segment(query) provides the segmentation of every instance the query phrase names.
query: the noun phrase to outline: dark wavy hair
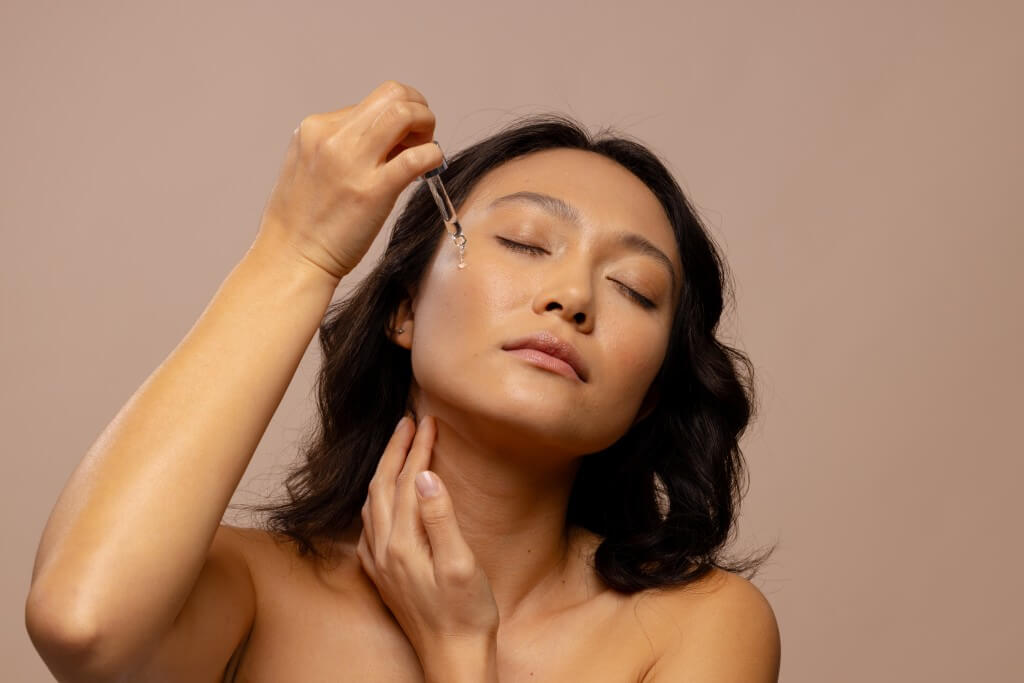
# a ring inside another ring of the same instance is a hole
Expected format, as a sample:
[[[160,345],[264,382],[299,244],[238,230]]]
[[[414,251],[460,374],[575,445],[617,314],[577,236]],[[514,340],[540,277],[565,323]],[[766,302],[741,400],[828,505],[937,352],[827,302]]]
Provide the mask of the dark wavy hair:
[[[456,210],[487,172],[512,159],[545,149],[568,148],[594,152],[613,160],[642,180],[659,200],[673,228],[682,263],[683,285],[664,362],[654,381],[660,394],[654,410],[606,450],[584,455],[568,501],[567,524],[581,526],[603,538],[593,559],[595,569],[610,588],[629,594],[645,589],[681,586],[700,579],[714,567],[752,577],[773,551],[739,560],[723,558],[723,547],[731,540],[745,483],[745,467],[738,441],[754,414],[753,368],[747,356],[715,338],[727,285],[725,263],[676,181],[660,160],[642,144],[606,129],[592,137],[580,123],[564,115],[549,113],[523,117],[450,158],[443,179]],[[358,518],[381,453],[407,407],[412,371],[409,351],[387,341],[389,320],[399,303],[418,287],[437,246],[447,234],[426,183],[419,183],[398,217],[385,251],[376,266],[344,299],[329,305],[318,331],[324,361],[316,379],[320,424],[302,441],[303,459],[291,468],[285,482],[288,498],[282,503],[242,507],[269,514],[264,526],[296,543],[300,555],[327,559],[319,541],[331,541]]]

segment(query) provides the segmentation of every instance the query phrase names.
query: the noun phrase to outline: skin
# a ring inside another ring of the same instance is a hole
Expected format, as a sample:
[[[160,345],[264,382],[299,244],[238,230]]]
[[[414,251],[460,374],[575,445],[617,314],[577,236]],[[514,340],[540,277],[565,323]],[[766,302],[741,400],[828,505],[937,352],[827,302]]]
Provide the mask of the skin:
[[[439,475],[452,498],[462,534],[489,580],[504,629],[562,610],[602,588],[595,582],[581,583],[568,575],[575,543],[564,519],[568,498],[582,456],[613,444],[652,406],[657,397],[647,391],[664,359],[682,270],[671,226],[657,198],[639,179],[608,158],[580,150],[556,149],[534,153],[499,166],[481,179],[460,209],[460,222],[467,239],[464,269],[457,269],[457,251],[448,238],[440,245],[417,292],[404,302],[394,317],[392,342],[410,350],[414,379],[409,398],[418,415],[433,415],[437,428],[430,469]],[[534,366],[500,348],[512,339],[541,330],[550,331],[577,347],[589,370],[586,383]],[[555,196],[578,208],[583,226],[571,226],[537,207],[519,203],[490,206],[496,198],[524,190]],[[612,238],[619,231],[637,232],[670,257],[677,285],[657,259],[618,247]],[[511,249],[500,238],[545,249],[536,255]],[[624,284],[656,304],[649,310],[630,298]]]
[[[418,289],[394,312],[391,341],[410,350],[414,379],[408,399],[425,424],[405,423],[383,453],[362,517],[334,541],[328,566],[297,558],[288,544],[254,529],[235,529],[258,594],[252,637],[238,653],[241,663],[237,680],[566,681],[657,683],[682,680],[776,681],[779,663],[779,636],[770,605],[749,581],[719,569],[685,588],[623,595],[606,587],[591,564],[600,537],[565,523],[566,502],[582,456],[612,444],[655,405],[657,396],[647,391],[663,360],[678,292],[658,261],[616,248],[610,237],[619,230],[639,233],[670,257],[679,283],[681,266],[670,225],[657,200],[641,181],[609,159],[577,150],[547,150],[508,162],[483,177],[459,210],[466,239],[466,269],[457,269],[457,251],[448,238],[440,245]],[[549,330],[576,346],[590,370],[586,384],[535,366],[500,349],[509,340],[539,330]],[[576,206],[584,223],[579,229],[560,223],[535,207],[517,204],[490,211],[493,199],[520,191],[544,192]],[[496,609],[500,628],[487,644],[467,637],[468,649],[447,652],[431,634],[489,623]],[[443,493],[432,503],[415,494],[413,474],[428,469],[440,477]],[[434,570],[449,558],[471,556],[476,570],[459,580],[436,576]],[[639,306],[609,277],[629,285],[657,303],[652,310]],[[508,249],[498,237],[542,247],[547,252],[537,256]],[[399,529],[396,544],[382,541]]]

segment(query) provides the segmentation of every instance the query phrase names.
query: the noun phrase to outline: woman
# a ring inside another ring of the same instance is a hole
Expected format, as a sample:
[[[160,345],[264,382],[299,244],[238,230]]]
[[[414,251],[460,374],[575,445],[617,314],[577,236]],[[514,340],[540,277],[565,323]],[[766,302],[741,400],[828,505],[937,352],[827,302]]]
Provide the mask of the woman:
[[[635,142],[613,138],[595,142],[566,118],[535,116],[455,155],[443,175],[467,239],[463,253],[449,240],[426,187],[418,186],[399,218],[381,261],[345,301],[328,309],[335,287],[362,259],[405,186],[443,162],[426,99],[410,86],[388,81],[351,108],[307,118],[296,131],[254,243],[184,341],[126,405],[89,452],[65,488],[43,535],[27,606],[28,631],[59,679],[317,681],[587,681],[777,680],[780,640],[772,609],[754,585],[734,573],[755,569],[764,557],[728,564],[720,554],[733,526],[743,470],[738,440],[751,415],[747,359],[713,337],[722,310],[723,265],[676,183],[656,158]],[[314,331],[319,328],[324,361],[318,384],[321,425],[287,482],[289,501],[259,509],[273,512],[266,530],[219,525],[228,502]]]

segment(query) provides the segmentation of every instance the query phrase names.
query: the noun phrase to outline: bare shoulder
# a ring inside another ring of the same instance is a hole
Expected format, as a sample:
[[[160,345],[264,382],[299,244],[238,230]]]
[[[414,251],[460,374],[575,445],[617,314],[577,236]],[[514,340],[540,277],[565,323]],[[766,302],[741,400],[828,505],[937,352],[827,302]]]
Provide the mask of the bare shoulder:
[[[245,560],[255,578],[259,572],[296,557],[295,549],[286,536],[261,528],[236,526],[222,523],[218,531],[218,541],[230,547],[231,551],[235,553]]]
[[[254,566],[258,566],[260,556],[267,552],[266,548],[269,539],[267,533],[260,529],[236,526],[225,523],[221,523],[217,530],[214,540],[214,547],[219,549],[219,551],[229,553],[247,564],[251,572]]]
[[[301,555],[294,539],[275,531],[256,527],[240,527],[221,524],[221,533],[228,537],[235,552],[243,557],[250,571],[258,596],[299,591],[307,592],[330,587],[332,575],[339,581],[350,580],[352,576],[352,565],[358,566],[358,559],[353,563],[355,556],[355,542],[349,542],[349,530],[333,542],[322,541],[317,544],[317,549],[323,556]]]
[[[778,680],[781,647],[779,630],[773,607],[757,586],[741,576],[715,568],[700,580],[682,588],[656,591],[644,595],[643,602],[647,603],[645,620],[658,634],[659,652],[652,666],[643,679],[644,683],[658,683],[662,681],[735,681],[773,683]]]
[[[251,527],[244,527],[223,523],[219,527],[218,533],[223,533],[236,548],[244,552],[261,552],[275,543],[274,535],[263,529]]]

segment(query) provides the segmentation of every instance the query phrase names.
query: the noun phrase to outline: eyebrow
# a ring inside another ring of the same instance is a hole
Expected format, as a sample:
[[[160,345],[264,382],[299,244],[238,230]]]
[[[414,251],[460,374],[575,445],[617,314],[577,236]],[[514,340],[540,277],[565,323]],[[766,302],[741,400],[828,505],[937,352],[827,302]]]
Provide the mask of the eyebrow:
[[[561,199],[547,194],[529,191],[521,191],[500,197],[491,203],[490,210],[503,204],[524,203],[538,207],[562,222],[578,227],[583,223],[581,214],[577,208]],[[676,273],[671,260],[665,253],[644,237],[636,233],[621,232],[616,235],[618,244],[634,252],[656,258],[667,270],[671,279],[673,292],[676,285]]]

